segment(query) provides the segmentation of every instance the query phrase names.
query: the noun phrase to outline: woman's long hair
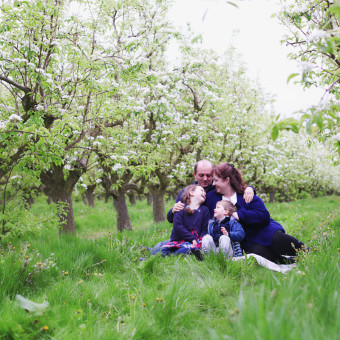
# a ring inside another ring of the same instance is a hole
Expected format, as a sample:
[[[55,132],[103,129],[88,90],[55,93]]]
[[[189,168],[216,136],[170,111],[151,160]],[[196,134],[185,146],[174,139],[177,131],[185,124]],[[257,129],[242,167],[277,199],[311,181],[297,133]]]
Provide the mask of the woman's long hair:
[[[246,188],[247,187],[243,179],[240,171],[231,164],[227,163],[223,163],[218,165],[213,169],[213,172],[216,176],[225,180],[229,177],[230,179],[230,184],[233,189],[238,193],[242,195],[243,195]]]
[[[183,203],[185,203],[185,212],[188,214],[193,214],[194,212],[193,210],[189,208],[190,202],[190,193],[194,191],[199,186],[195,184],[192,184],[188,186],[184,189],[181,199],[182,198]]]

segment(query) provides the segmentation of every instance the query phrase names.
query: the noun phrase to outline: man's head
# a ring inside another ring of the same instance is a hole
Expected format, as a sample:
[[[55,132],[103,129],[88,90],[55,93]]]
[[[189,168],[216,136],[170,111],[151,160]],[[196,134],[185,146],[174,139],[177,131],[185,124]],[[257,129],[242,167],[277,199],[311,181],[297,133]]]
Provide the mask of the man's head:
[[[194,169],[194,176],[198,183],[198,184],[204,188],[206,188],[212,183],[213,163],[207,160],[200,160],[195,164]]]

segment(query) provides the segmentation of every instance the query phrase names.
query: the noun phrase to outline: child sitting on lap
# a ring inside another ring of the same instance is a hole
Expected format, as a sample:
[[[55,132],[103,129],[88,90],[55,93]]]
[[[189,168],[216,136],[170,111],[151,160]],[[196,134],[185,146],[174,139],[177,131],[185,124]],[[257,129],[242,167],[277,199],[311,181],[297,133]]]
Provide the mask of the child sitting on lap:
[[[229,258],[242,256],[242,251],[240,245],[240,241],[244,240],[245,234],[242,225],[231,215],[238,210],[230,201],[222,200],[216,203],[216,207],[214,210],[214,218],[210,219],[208,225],[208,235],[204,236],[202,240],[202,250],[207,253],[207,252],[212,251],[216,253],[220,251]]]

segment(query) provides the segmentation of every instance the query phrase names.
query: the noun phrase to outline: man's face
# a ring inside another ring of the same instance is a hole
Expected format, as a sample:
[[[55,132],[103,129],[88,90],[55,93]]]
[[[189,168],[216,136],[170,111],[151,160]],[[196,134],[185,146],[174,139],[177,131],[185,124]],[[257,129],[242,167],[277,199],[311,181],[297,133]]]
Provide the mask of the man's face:
[[[213,169],[211,165],[207,164],[201,164],[197,166],[197,172],[195,173],[194,174],[195,179],[197,180],[198,184],[204,188],[208,187],[212,182],[212,177]]]

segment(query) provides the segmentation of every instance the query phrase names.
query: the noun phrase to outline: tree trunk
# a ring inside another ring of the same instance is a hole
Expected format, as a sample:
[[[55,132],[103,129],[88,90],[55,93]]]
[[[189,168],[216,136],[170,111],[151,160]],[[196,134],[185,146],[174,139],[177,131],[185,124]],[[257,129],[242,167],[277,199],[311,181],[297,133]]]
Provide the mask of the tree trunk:
[[[166,220],[165,211],[164,198],[165,192],[161,190],[155,190],[152,192],[153,196],[153,210],[154,222],[161,222]]]
[[[72,196],[72,192],[70,193],[65,193],[65,196],[60,198],[56,200],[52,198],[55,203],[62,204],[62,209],[60,213],[59,214],[59,219],[61,224],[59,230],[59,236],[61,236],[61,234],[69,233],[76,234],[76,231],[74,219],[73,205]]]
[[[148,192],[147,195],[147,203],[149,206],[152,205],[153,199],[151,192]]]
[[[89,185],[87,189],[85,194],[87,199],[87,201],[90,207],[95,207],[94,194],[94,192],[96,185]]]
[[[271,203],[275,202],[275,191],[270,191],[269,203],[270,202]]]
[[[89,204],[88,203],[85,193],[82,193],[81,196],[82,200],[84,204],[85,205]]]
[[[59,235],[62,233],[70,233],[75,234],[76,232],[74,217],[73,207],[72,196],[73,189],[81,174],[74,172],[69,174],[69,177],[65,180],[62,166],[53,166],[51,170],[41,173],[41,182],[45,185],[44,192],[52,201],[60,206],[59,219],[60,222]]]
[[[129,200],[130,204],[132,205],[136,205],[136,194],[134,190],[131,190],[128,192],[127,193]]]
[[[117,219],[117,228],[120,232],[124,230],[125,229],[132,230],[132,227],[127,207],[125,195],[125,191],[124,190],[120,190],[116,193],[118,194],[113,195],[113,204],[116,211]]]

